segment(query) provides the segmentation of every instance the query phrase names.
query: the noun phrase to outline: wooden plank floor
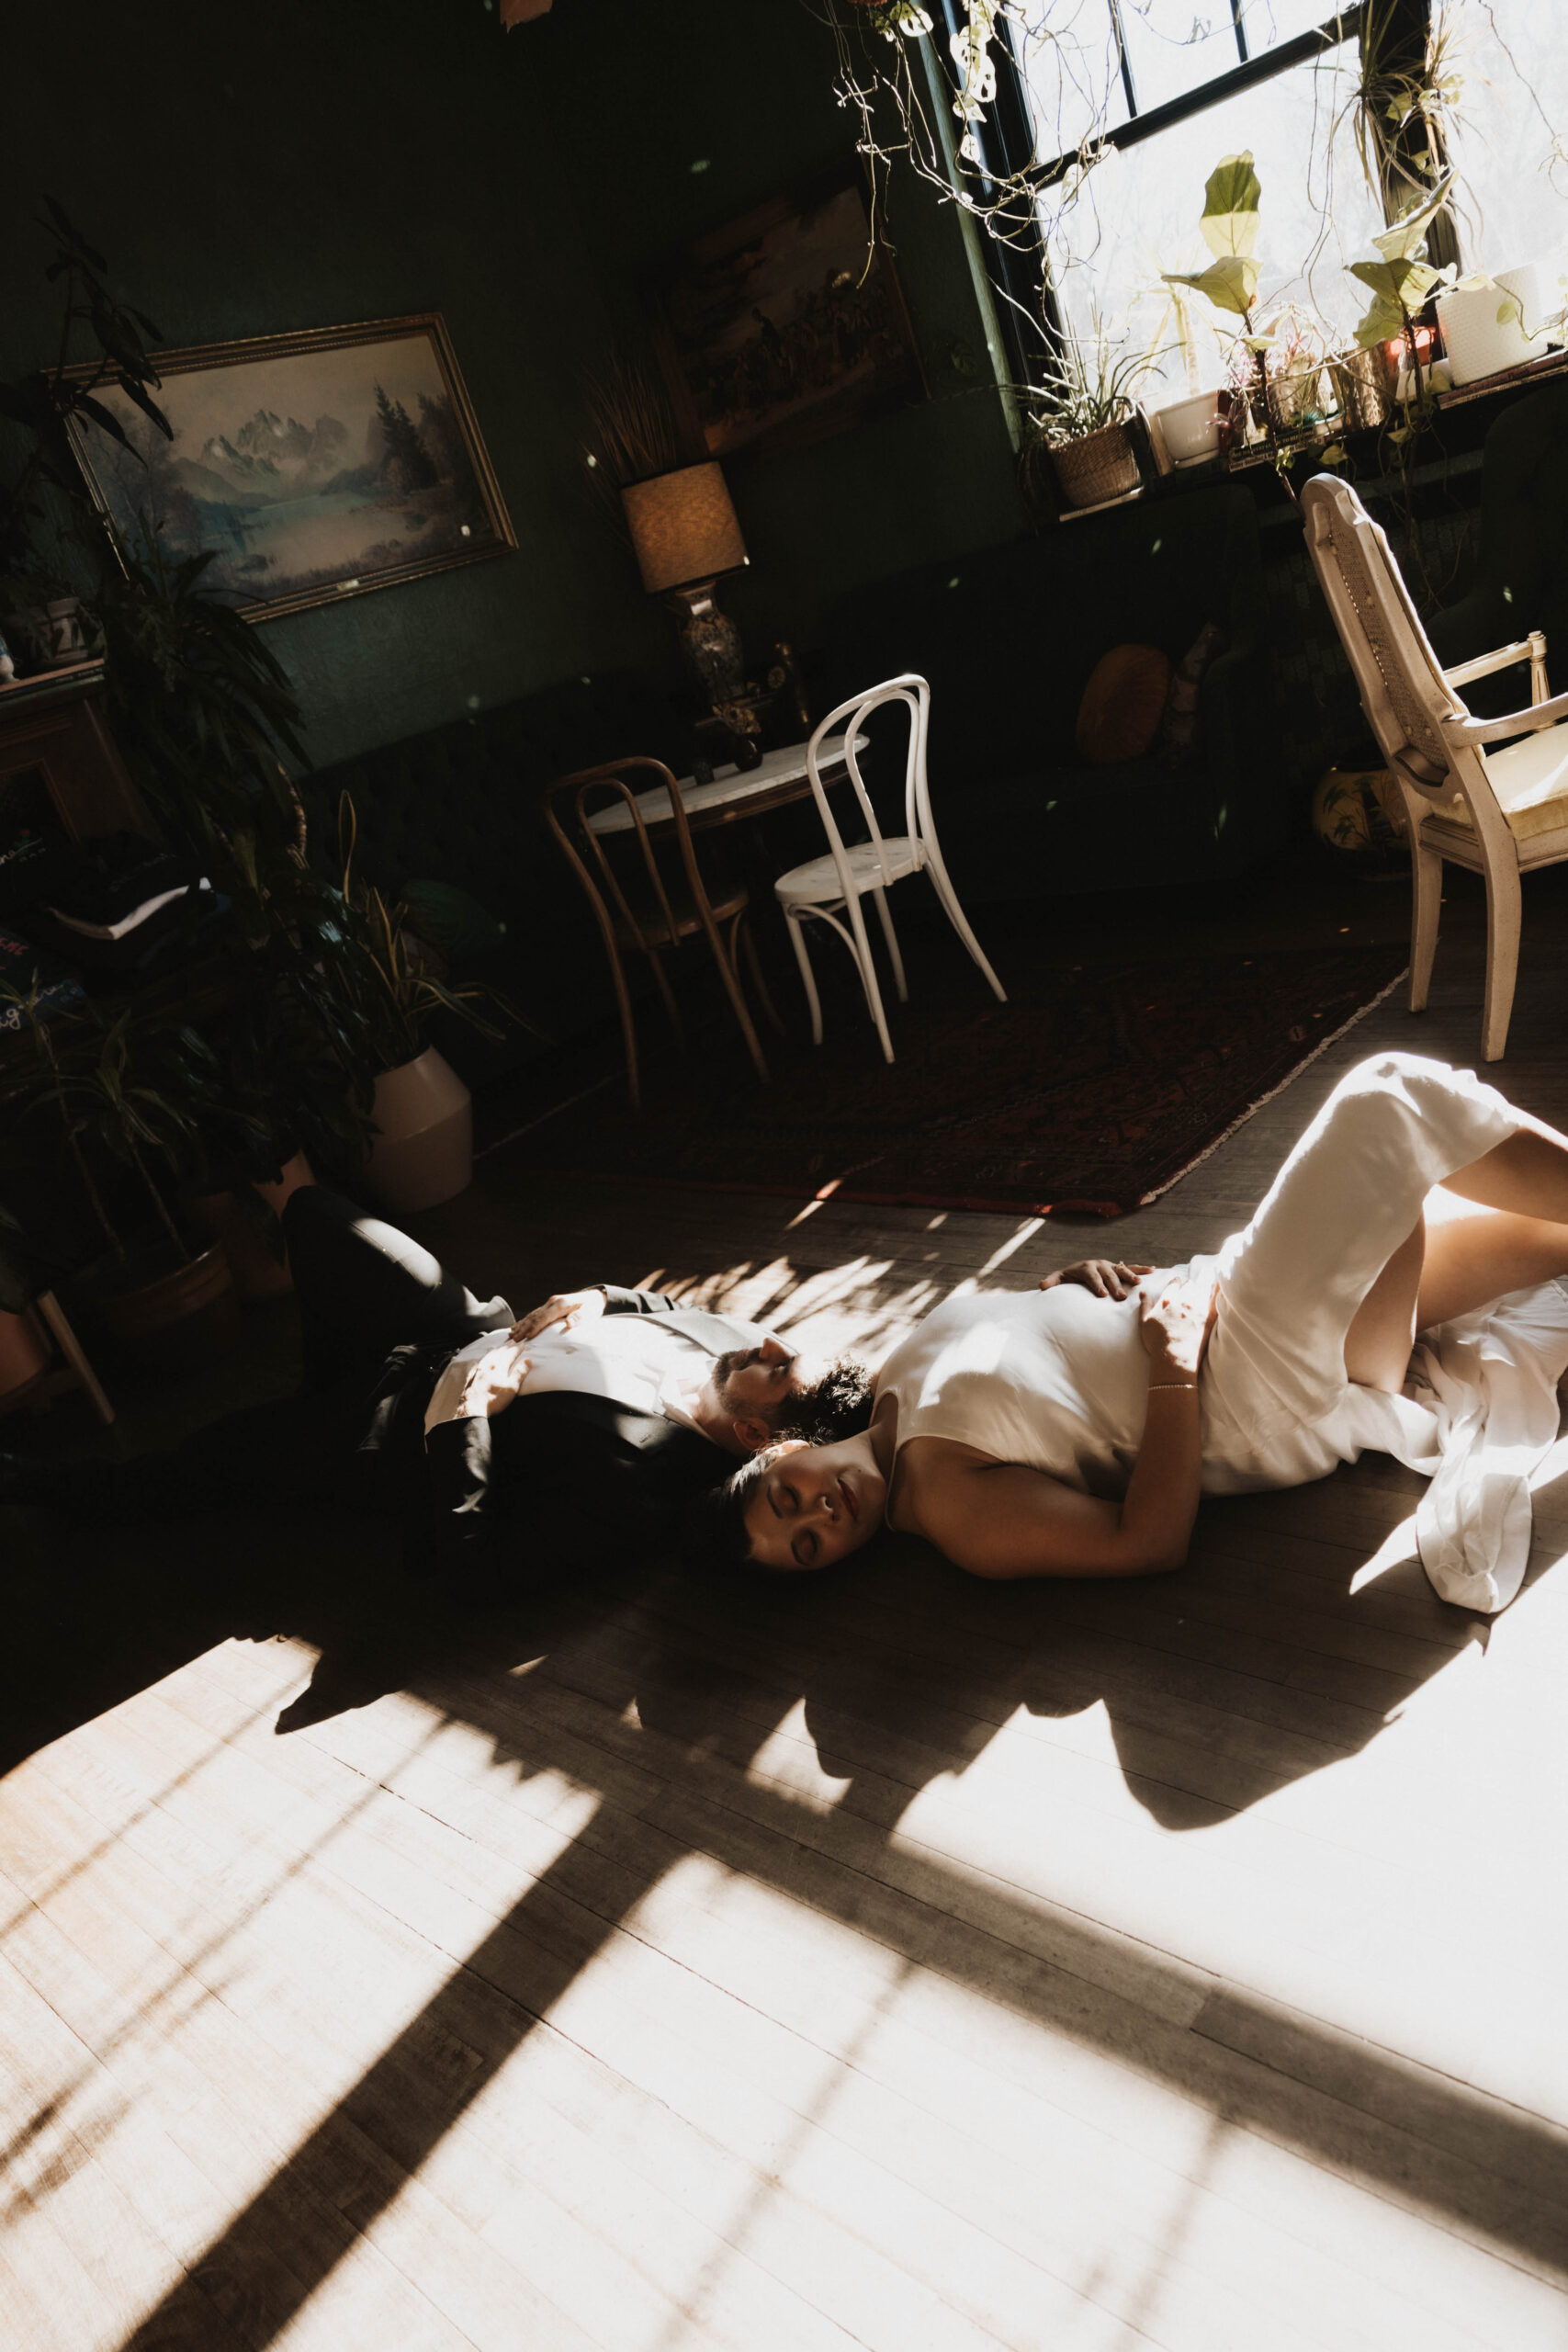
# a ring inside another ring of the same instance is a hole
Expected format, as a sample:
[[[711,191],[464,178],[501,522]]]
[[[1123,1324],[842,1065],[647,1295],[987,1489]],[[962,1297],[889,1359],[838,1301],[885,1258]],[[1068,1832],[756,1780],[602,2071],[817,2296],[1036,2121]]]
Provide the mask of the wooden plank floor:
[[[1568,2059],[1564,2026],[1568,1474],[1542,1484],[1530,1586],[1489,1626],[1435,1600],[1411,1555],[1416,1478],[1377,1456],[1308,1490],[1205,1505],[1187,1571],[1129,1585],[987,1588],[894,1541],[835,1580],[760,1595],[700,1589],[666,1564],[639,1564],[440,1637],[405,1616],[389,1532],[355,1521],[139,1529],[111,1540],[6,1514],[9,1697],[0,1804],[0,2342],[11,2352],[1541,2352],[1568,2346]],[[873,1355],[956,1284],[1015,1286],[1094,1246],[1170,1262],[1231,1230],[1341,1070],[1383,1044],[1474,1061],[1480,1011],[1473,924],[1446,957],[1435,1010],[1417,1023],[1392,999],[1150,1210],[1113,1228],[531,1180],[501,1154],[467,1200],[423,1221],[427,1238],[519,1304],[595,1274],[660,1282]],[[1568,1125],[1568,955],[1552,899],[1532,927],[1504,1087]],[[288,1311],[259,1316],[251,1353],[211,1388],[288,1381]],[[188,1421],[203,1401],[174,1388],[140,1400],[132,1442]],[[59,1408],[49,1441],[85,1439]]]

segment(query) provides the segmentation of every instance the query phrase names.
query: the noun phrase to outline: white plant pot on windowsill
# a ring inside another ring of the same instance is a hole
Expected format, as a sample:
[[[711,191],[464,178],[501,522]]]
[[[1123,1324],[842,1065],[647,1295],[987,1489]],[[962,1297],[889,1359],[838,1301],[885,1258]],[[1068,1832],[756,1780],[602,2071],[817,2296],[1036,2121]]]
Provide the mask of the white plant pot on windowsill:
[[[413,1060],[379,1075],[375,1083],[373,1115],[377,1132],[369,1151],[367,1185],[383,1206],[398,1214],[434,1207],[465,1191],[471,1181],[473,1155],[472,1108],[470,1091],[433,1046]]]
[[[1218,387],[1163,405],[1153,413],[1172,463],[1185,466],[1215,455],[1220,446],[1222,422]]]
[[[1549,347],[1534,266],[1528,265],[1496,274],[1477,288],[1456,288],[1439,297],[1435,308],[1453,382],[1459,386],[1514,368],[1543,355]]]

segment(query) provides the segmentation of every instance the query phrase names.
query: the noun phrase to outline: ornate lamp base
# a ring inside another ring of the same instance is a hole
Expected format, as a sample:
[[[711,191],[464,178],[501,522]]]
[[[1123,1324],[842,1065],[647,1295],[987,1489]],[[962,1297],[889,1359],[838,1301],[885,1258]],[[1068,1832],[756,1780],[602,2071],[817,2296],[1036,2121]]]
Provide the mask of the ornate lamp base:
[[[683,650],[711,709],[717,711],[741,703],[748,693],[740,634],[736,623],[717,606],[713,594],[714,582],[696,582],[671,594],[671,608],[682,616],[679,632]]]

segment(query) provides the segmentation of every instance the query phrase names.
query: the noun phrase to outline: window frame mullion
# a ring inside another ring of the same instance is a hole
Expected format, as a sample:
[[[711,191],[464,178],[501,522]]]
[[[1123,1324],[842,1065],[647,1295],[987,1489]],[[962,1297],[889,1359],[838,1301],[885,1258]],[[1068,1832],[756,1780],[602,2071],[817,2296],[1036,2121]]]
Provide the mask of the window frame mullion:
[[[1139,113],[1134,79],[1122,21],[1121,0],[1105,0],[1117,47],[1120,73],[1130,121],[1137,119]]]
[[[1110,127],[1092,142],[1094,149],[1119,149],[1136,144],[1274,76],[1359,39],[1366,7],[1361,0],[1321,25],[1296,36],[1127,122]],[[1080,163],[1080,151],[1074,150],[1036,167],[1032,183],[1041,191],[1055,184]]]

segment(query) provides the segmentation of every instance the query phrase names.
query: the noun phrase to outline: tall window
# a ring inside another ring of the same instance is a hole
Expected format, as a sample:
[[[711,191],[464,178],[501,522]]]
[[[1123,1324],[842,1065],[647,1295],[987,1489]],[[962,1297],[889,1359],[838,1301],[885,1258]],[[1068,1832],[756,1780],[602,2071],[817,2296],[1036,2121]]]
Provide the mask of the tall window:
[[[1568,267],[1568,16],[1561,7],[1527,0],[1474,0],[1456,17],[1450,62],[1461,80],[1450,150],[1460,175],[1459,230],[1465,266],[1495,272],[1534,263],[1542,306],[1556,311],[1565,297],[1558,274]]]
[[[1044,173],[1042,200],[1050,275],[1063,322],[1082,338],[1100,324],[1155,355],[1155,380],[1179,392],[1189,380],[1217,383],[1237,322],[1218,318],[1195,296],[1178,312],[1160,273],[1201,269],[1209,258],[1197,230],[1205,180],[1222,156],[1250,149],[1261,187],[1258,307],[1266,312],[1289,300],[1312,309],[1336,334],[1348,334],[1365,307],[1366,293],[1345,271],[1384,224],[1380,199],[1365,183],[1351,141],[1332,136],[1351,96],[1356,46],[1317,0],[1077,0],[1065,38],[1020,42],[1019,66],[1033,117],[1037,155],[1058,158]]]

